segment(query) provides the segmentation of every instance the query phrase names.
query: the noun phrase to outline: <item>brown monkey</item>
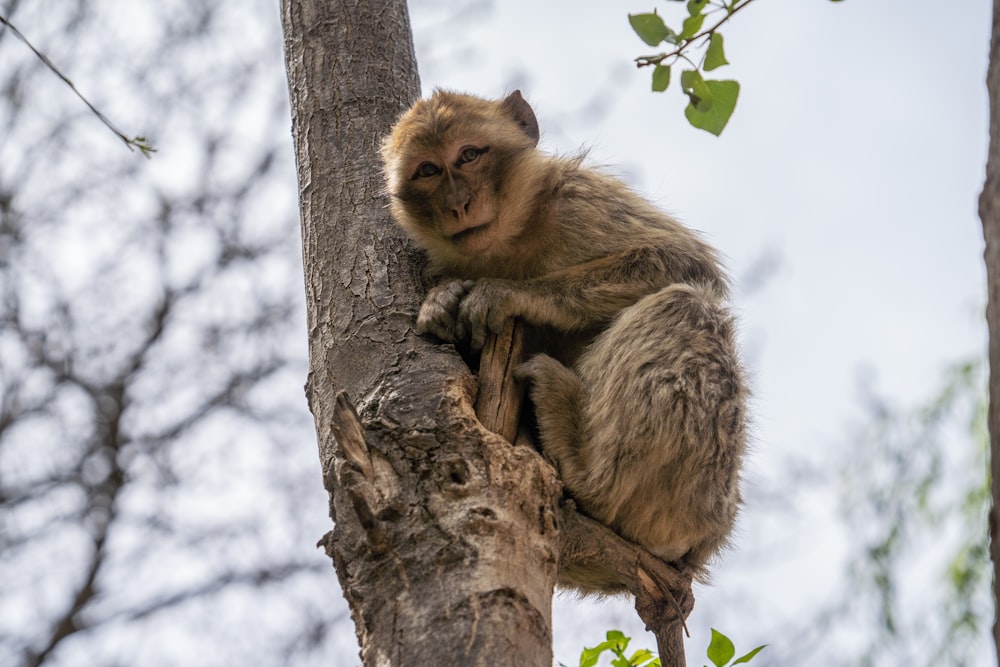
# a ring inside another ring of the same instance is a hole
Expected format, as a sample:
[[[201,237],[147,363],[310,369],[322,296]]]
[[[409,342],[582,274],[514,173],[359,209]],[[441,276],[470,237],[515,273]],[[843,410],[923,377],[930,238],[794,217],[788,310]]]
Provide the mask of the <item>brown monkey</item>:
[[[734,319],[725,306],[728,285],[715,252],[693,232],[660,211],[616,179],[581,164],[582,158],[560,158],[538,151],[539,128],[534,113],[518,91],[498,102],[439,90],[404,113],[382,148],[393,217],[429,254],[431,273],[442,280],[428,295],[416,320],[419,331],[481,349],[487,331],[499,332],[506,318],[517,316],[541,333],[541,351],[521,366],[516,374],[528,382],[542,449],[554,461],[569,493],[584,511],[658,556],[704,576],[707,561],[727,541],[740,503],[739,476],[745,441],[745,382],[734,339]],[[611,592],[622,588],[611,572],[564,568],[560,582],[587,591]]]

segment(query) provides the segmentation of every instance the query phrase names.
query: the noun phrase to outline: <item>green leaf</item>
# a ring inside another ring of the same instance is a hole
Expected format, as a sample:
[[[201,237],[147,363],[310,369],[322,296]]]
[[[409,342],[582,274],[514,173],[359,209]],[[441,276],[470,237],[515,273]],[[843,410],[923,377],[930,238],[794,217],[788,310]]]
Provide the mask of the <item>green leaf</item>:
[[[612,660],[612,667],[631,667],[630,663],[625,657],[619,657]]]
[[[651,46],[656,46],[665,41],[676,44],[677,39],[676,35],[670,28],[666,26],[662,19],[655,11],[653,13],[637,14],[629,14],[628,18],[633,29],[640,38],[647,44]]]
[[[760,651],[764,649],[768,645],[764,644],[754,649],[748,653],[735,660],[732,664],[733,665],[741,664],[750,662]]]
[[[710,111],[713,104],[713,95],[712,91],[706,84],[701,74],[698,70],[684,70],[681,75],[681,85],[684,93],[688,95],[691,105],[699,111],[704,112]]]
[[[707,652],[708,658],[718,667],[724,667],[735,654],[735,648],[731,640],[725,635],[712,628],[712,637]]]
[[[704,64],[704,71],[710,71],[730,63],[725,59],[723,44],[723,36],[719,33],[713,33],[710,39],[709,45],[707,49]]]
[[[663,92],[668,88],[671,74],[670,66],[665,66],[657,63],[652,74],[652,91],[657,92]]]
[[[584,648],[580,656],[579,667],[594,667],[598,663],[600,655],[603,651],[600,646],[593,648]]]
[[[599,658],[605,651],[614,650],[615,643],[610,641],[606,641],[592,648],[585,648],[581,654],[580,667],[592,667],[597,664]]]
[[[710,104],[706,106],[702,101],[698,105],[690,104],[685,108],[685,116],[693,126],[719,136],[726,125],[735,108],[739,92],[739,83],[732,80],[719,81],[709,80],[703,82],[710,91]]]
[[[704,14],[699,14],[691,16],[684,20],[682,30],[678,37],[681,40],[689,40],[697,34],[701,28],[705,18]]]
[[[698,14],[702,13],[709,0],[689,0],[687,3],[687,8],[689,15],[694,16]]]
[[[633,653],[628,662],[630,666],[641,666],[654,659],[655,657],[648,649],[639,649]]]

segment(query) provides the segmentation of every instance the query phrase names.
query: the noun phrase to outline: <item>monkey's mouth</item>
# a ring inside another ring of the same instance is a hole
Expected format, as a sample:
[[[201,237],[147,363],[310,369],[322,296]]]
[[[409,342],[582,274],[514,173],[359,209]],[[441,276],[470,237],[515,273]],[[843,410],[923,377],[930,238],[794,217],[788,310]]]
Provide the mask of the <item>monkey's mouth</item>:
[[[471,240],[487,230],[490,226],[492,222],[488,222],[481,225],[470,227],[452,235],[451,235],[450,239],[454,245],[461,246],[466,244]]]

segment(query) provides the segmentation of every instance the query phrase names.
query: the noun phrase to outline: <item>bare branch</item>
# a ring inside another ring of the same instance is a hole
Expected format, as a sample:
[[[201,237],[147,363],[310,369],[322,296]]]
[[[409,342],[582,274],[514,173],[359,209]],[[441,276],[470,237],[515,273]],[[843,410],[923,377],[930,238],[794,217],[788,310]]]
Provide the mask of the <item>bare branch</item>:
[[[0,24],[10,29],[15,36],[19,39],[54,73],[69,86],[69,87],[99,119],[109,129],[124,142],[130,151],[137,148],[148,160],[156,149],[149,144],[144,136],[129,137],[115,125],[85,97],[81,94],[71,80],[57,68],[45,54],[41,52],[12,24],[4,16],[0,15]]]

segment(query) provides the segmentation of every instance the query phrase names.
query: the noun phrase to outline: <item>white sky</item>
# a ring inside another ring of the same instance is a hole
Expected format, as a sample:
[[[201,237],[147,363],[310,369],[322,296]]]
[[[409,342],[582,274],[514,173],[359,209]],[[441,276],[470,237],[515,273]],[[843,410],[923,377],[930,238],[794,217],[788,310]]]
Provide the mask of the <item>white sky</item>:
[[[914,405],[935,392],[949,363],[982,355],[985,347],[983,243],[976,208],[987,148],[985,75],[991,4],[985,0],[949,3],[927,0],[772,0],[753,3],[724,30],[729,66],[711,75],[739,80],[743,88],[736,112],[720,139],[688,126],[676,79],[666,94],[649,93],[649,70],[635,71],[631,58],[653,52],[632,33],[626,15],[657,9],[676,26],[685,4],[664,1],[494,0],[488,12],[475,0],[458,17],[454,0],[412,0],[411,8],[424,90],[439,86],[495,97],[519,86],[540,116],[543,148],[571,154],[586,146],[594,163],[609,165],[651,199],[704,233],[727,257],[737,283],[763,255],[778,258],[778,269],[759,291],[735,294],[755,388],[756,442],[747,477],[748,504],[733,551],[716,570],[714,587],[698,589],[687,654],[702,655],[711,624],[718,624],[745,651],[759,640],[779,645],[784,624],[803,619],[836,585],[847,536],[829,529],[834,498],[789,494],[784,464],[791,457],[808,458],[844,444],[860,416],[858,385],[862,378],[901,405]],[[559,597],[555,610],[555,658],[570,664],[608,628],[619,627],[651,646],[629,604]],[[328,664],[358,664],[353,629],[345,622],[335,638],[343,648]],[[755,498],[786,498],[796,511],[776,515]],[[316,535],[326,528],[323,492],[315,486]],[[765,612],[734,623],[731,610],[744,608],[749,599]],[[151,169],[172,169],[169,141]],[[111,96],[107,108],[114,118],[130,99]],[[302,450],[308,466],[315,466],[315,452]],[[279,30],[276,3],[270,28]]]
[[[806,457],[843,442],[858,415],[860,377],[903,406],[930,397],[949,363],[985,354],[983,241],[976,207],[987,151],[986,71],[990,14],[987,0],[946,4],[929,0],[831,1],[772,0],[747,7],[724,31],[729,66],[712,73],[714,78],[736,78],[743,86],[736,112],[720,139],[689,127],[676,77],[665,94],[649,93],[649,70],[635,71],[630,59],[653,51],[632,34],[626,15],[658,9],[670,25],[684,16],[684,4],[658,1],[603,2],[503,0],[487,11],[447,24],[448,3],[413,1],[411,10],[424,90],[442,86],[494,97],[519,86],[539,115],[545,148],[567,153],[589,146],[593,162],[610,165],[661,206],[703,232],[724,253],[737,280],[765,253],[779,257],[779,268],[763,288],[737,300],[755,387],[756,446],[748,477],[750,499],[735,552],[717,570],[715,587],[698,591],[688,655],[702,655],[713,608],[723,606],[737,584],[743,594],[777,595],[782,617],[810,608],[823,593],[824,567],[840,554],[836,537],[822,536],[823,507],[801,508],[799,524],[782,526],[808,544],[791,557],[779,553],[767,564],[767,517],[754,515],[754,489],[780,498],[785,483],[776,467],[789,454]],[[581,614],[597,619],[590,633],[618,625],[642,631],[627,605],[561,599],[556,608],[556,659],[575,661],[582,643],[594,644],[601,636],[579,632]],[[750,619],[747,629],[731,629],[739,649],[755,638],[753,626],[773,625],[776,619]],[[579,110],[605,104],[608,114],[595,123]],[[740,547],[756,556],[741,558]]]

